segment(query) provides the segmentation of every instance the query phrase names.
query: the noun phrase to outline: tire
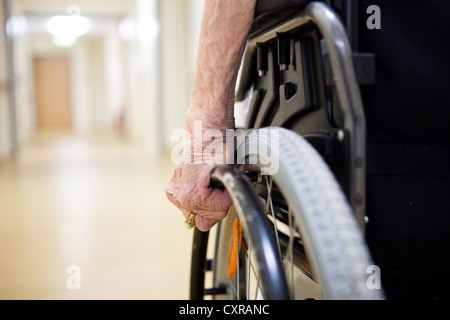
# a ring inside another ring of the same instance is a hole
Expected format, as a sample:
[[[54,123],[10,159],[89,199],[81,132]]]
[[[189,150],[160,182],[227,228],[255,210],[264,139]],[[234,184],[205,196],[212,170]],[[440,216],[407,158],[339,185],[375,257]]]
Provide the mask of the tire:
[[[320,155],[306,140],[296,133],[286,129],[273,127],[254,130],[247,135],[237,151],[237,161],[239,169],[251,176],[259,172],[257,180],[261,186],[261,178],[272,180],[276,186],[276,215],[272,212],[272,222],[277,230],[277,241],[281,242],[282,236],[285,232],[280,231],[283,207],[286,215],[296,221],[288,233],[299,233],[300,239],[289,241],[292,246],[301,245],[306,253],[306,265],[295,263],[299,250],[279,250],[284,262],[288,280],[293,298],[305,298],[309,296],[296,293],[296,288],[292,287],[297,281],[292,275],[300,270],[319,287],[319,298],[330,299],[378,299],[383,298],[382,290],[367,285],[369,276],[368,272],[373,264],[362,233],[339,185]],[[215,255],[213,266],[213,282],[216,287],[229,286],[235,282],[237,289],[227,289],[227,295],[217,295],[218,299],[243,297],[250,298],[237,284],[250,278],[244,271],[249,269],[251,255],[248,251],[253,246],[249,241],[250,237],[243,236],[244,250],[240,250],[240,272],[236,272],[235,279],[226,279],[227,255],[230,231],[235,220],[233,212],[219,226],[216,238]],[[255,189],[261,197],[265,208],[273,205],[272,199],[264,199],[264,192],[257,188],[258,182],[255,182]],[[260,298],[265,296],[258,294],[254,296]],[[239,219],[244,218],[237,212]]]

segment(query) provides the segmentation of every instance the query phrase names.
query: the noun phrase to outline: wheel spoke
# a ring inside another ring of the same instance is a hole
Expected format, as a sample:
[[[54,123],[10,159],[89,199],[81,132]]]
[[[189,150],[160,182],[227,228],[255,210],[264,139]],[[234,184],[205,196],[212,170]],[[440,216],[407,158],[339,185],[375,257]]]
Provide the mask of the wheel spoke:
[[[292,219],[292,215],[291,208],[289,205],[288,214],[289,235],[289,241],[287,253],[291,270],[290,271],[291,275],[290,276],[290,280],[291,286],[290,284],[291,289],[291,293],[292,299],[295,299],[294,277],[294,259],[293,255],[294,235],[294,229],[293,231],[294,225]]]
[[[270,208],[270,212],[272,216],[274,225],[274,230],[277,243],[278,247],[278,251],[280,256],[281,261],[282,261],[282,257],[279,239],[278,235],[278,231],[275,214],[273,207],[272,197],[271,195],[273,183],[273,179],[270,179],[270,184],[269,182],[269,178],[270,177],[266,176],[266,185],[268,193],[267,195],[266,208],[266,212],[267,214],[269,208]]]
[[[236,252],[237,258],[236,256],[237,261],[236,272],[236,288],[237,288],[236,292],[237,296],[237,300],[240,300],[240,263],[239,254],[240,256],[239,249],[239,241],[236,241]]]
[[[248,247],[247,264],[247,288],[247,292],[246,296],[248,300],[250,296],[250,280],[251,262],[251,245],[249,242]]]

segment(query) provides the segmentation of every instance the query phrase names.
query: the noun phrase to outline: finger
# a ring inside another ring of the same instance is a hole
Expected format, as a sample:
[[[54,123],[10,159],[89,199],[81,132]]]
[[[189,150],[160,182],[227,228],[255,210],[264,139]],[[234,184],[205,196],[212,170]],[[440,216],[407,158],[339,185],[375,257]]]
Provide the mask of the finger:
[[[217,189],[212,189],[206,198],[200,196],[200,200],[193,207],[194,210],[204,210],[214,212],[227,210],[231,206],[233,202],[227,190]]]
[[[214,166],[205,166],[205,170],[204,170],[200,173],[198,182],[200,189],[205,190],[211,190],[214,188],[211,188],[211,173],[214,168]]]
[[[185,218],[188,218],[193,211],[189,209],[183,207],[179,207],[179,208],[181,212]]]
[[[195,212],[197,216],[202,217],[206,219],[219,220],[221,220],[227,216],[228,210],[212,211],[205,210],[201,209],[203,210],[192,210]]]
[[[201,231],[205,232],[209,230],[216,224],[221,220],[211,219],[207,218],[202,216],[196,215],[195,220],[195,224],[197,228]]]
[[[175,186],[177,179],[177,169],[175,169],[171,179],[168,184],[166,188],[166,195],[170,194],[172,196],[170,196],[172,199],[173,195]],[[169,199],[169,196],[168,197]]]
[[[224,189],[214,188],[211,193],[209,197],[207,198],[207,202],[214,203],[216,207],[220,208],[220,210],[225,210],[229,208],[232,204],[233,202],[228,190]]]
[[[179,167],[177,167],[174,171],[173,175],[165,191],[167,199],[175,205],[175,206],[180,207],[181,205],[179,201],[180,188],[181,188],[180,184],[181,178],[181,171]]]
[[[232,205],[232,200],[227,190],[220,188],[215,188],[211,186],[211,172],[213,167],[211,167],[210,170],[205,170],[199,175],[198,188],[197,188],[199,195],[202,200],[202,205],[206,206],[202,209],[208,209],[214,211],[222,210],[226,210]]]
[[[177,207],[180,208],[181,205],[177,199],[175,198],[174,193],[174,189],[173,185],[169,184],[166,188],[165,192],[166,196],[167,199],[173,204]]]
[[[173,203],[173,198],[174,200],[173,193],[173,188],[169,185],[168,185],[165,190],[165,193],[168,200]]]
[[[209,212],[207,214],[203,213],[197,213],[195,217],[195,223],[197,227],[200,231],[207,231],[220,221],[225,218],[228,212],[229,211],[219,211],[221,212],[217,212],[213,213]]]

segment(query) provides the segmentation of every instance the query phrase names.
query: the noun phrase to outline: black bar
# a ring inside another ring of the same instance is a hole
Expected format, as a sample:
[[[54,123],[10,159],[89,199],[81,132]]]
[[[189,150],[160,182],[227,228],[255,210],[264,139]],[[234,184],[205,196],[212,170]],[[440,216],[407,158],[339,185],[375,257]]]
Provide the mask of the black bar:
[[[289,300],[290,297],[283,265],[279,255],[278,248],[272,226],[270,226],[260,200],[247,176],[237,169],[231,166],[223,166],[215,168],[210,176],[212,180],[220,181],[228,191],[232,199],[244,230],[248,235],[252,244],[252,250],[255,254],[257,268],[260,272],[260,279],[264,293],[265,298],[271,300]]]
[[[196,228],[195,228],[194,232],[192,249],[191,264],[190,287],[190,300],[203,300],[204,296],[204,282],[206,267],[206,255],[208,242],[209,232],[203,232]]]

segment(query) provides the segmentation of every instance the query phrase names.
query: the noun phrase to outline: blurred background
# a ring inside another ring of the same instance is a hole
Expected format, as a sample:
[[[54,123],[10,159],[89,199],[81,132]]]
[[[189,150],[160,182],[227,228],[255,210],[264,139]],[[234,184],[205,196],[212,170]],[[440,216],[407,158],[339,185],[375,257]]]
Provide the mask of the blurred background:
[[[192,89],[197,43],[204,0],[1,0],[0,11],[1,30],[0,35],[0,299],[188,299],[188,292],[192,230],[185,229],[182,215],[165,198],[164,190],[175,166],[170,157],[171,148],[179,141],[172,141],[171,136],[175,129],[182,128]]]

